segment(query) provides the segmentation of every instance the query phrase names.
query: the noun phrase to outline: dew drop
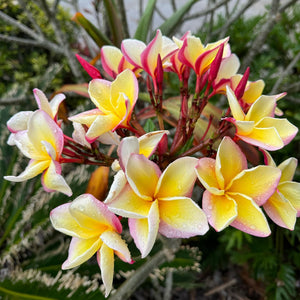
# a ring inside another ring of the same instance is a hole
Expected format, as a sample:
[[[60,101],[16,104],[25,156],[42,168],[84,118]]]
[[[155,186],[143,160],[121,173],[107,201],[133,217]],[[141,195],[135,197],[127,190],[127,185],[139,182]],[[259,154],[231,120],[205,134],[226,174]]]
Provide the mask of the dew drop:
[[[212,205],[208,205],[210,206],[206,207],[210,210],[212,210],[213,206],[212,208]]]
[[[254,229],[255,231],[256,227],[255,225],[251,225],[250,227],[253,231]]]

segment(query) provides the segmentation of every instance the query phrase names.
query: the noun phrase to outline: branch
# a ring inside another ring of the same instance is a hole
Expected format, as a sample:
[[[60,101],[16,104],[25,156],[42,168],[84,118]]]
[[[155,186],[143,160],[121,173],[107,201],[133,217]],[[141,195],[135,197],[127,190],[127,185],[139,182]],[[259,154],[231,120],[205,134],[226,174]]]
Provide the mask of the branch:
[[[78,63],[76,59],[69,46],[69,44],[64,34],[58,21],[55,16],[51,11],[46,1],[47,0],[35,0],[33,1],[42,8],[53,28],[58,42],[62,48],[65,55],[68,61],[68,63],[74,76],[78,81],[82,81],[84,80],[82,75],[78,67]]]
[[[64,53],[60,47],[56,45],[44,40],[43,41],[30,39],[21,38],[13,36],[9,36],[1,34],[0,35],[0,40],[6,41],[8,42],[12,42],[20,44],[27,46],[31,46],[40,47],[47,49],[59,54],[63,54]]]
[[[233,23],[244,14],[246,10],[250,7],[256,2],[259,0],[249,0],[241,9],[228,20],[226,24],[225,24],[219,29],[213,32],[214,36],[215,34],[219,34],[219,38],[223,38],[226,33],[228,29],[231,25]]]
[[[298,53],[286,68],[284,71],[285,72],[280,73],[280,74],[278,78],[271,91],[271,94],[273,94],[277,93],[278,89],[278,88],[282,82],[285,77],[289,75],[293,68],[297,63],[300,59],[300,52],[298,52]]]
[[[22,95],[23,96],[13,98],[1,99],[0,100],[0,106],[5,105],[19,104],[23,102],[27,99],[26,96]]]
[[[280,0],[273,0],[271,8],[269,12],[267,21],[266,22],[262,28],[257,36],[248,52],[248,53],[244,60],[242,64],[241,70],[245,70],[247,66],[249,66],[251,63],[256,54],[260,52],[265,41],[268,35],[272,29],[274,25],[278,20],[278,13]]]
[[[180,240],[176,240],[168,240],[169,245],[149,259],[138,269],[117,289],[116,293],[111,296],[109,300],[123,300],[128,299],[133,292],[145,281],[150,273],[156,268],[160,265],[172,258],[174,253],[179,249]]]

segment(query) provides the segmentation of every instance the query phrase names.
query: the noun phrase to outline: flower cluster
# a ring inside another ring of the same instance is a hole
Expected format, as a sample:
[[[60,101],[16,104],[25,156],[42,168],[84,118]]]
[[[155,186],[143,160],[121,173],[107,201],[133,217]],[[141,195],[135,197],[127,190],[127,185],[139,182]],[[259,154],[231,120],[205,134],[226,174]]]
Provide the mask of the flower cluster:
[[[204,46],[200,39],[188,32],[183,37],[170,39],[166,37],[158,30],[153,40],[147,45],[135,39],[123,40],[120,50],[113,46],[104,46],[101,50],[102,73],[77,54],[79,61],[92,79],[88,86],[88,93],[95,108],[70,117],[75,129],[71,138],[61,131],[64,125],[56,116],[64,95],[58,93],[49,103],[42,91],[35,89],[34,94],[38,107],[36,111],[23,111],[12,117],[7,124],[11,134],[7,143],[17,146],[30,161],[26,169],[19,176],[6,176],[5,179],[12,181],[23,181],[42,173],[42,184],[46,192],[59,191],[71,197],[72,191],[61,174],[61,163],[91,164],[101,166],[111,166],[115,175],[106,199],[97,199],[90,194],[81,195],[71,202],[52,209],[50,219],[55,229],[72,237],[68,257],[61,268],[66,269],[80,265],[96,253],[107,297],[112,288],[114,264],[114,253],[125,262],[133,263],[125,241],[121,238],[122,226],[118,216],[128,219],[129,232],[143,259],[149,254],[159,234],[169,238],[187,238],[205,234],[211,225],[217,232],[231,226],[254,236],[265,237],[271,233],[266,215],[279,226],[293,230],[297,218],[300,214],[300,183],[292,181],[297,164],[296,158],[287,159],[277,167],[269,152],[282,148],[294,138],[299,130],[286,119],[275,117],[283,114],[277,107],[277,100],[283,97],[285,93],[269,96],[263,95],[264,84],[262,80],[248,81],[249,69],[238,75],[239,59],[230,51],[229,37]],[[164,88],[167,73],[175,73],[179,95],[167,98]],[[213,105],[211,99],[218,95],[227,95],[228,104],[224,111]],[[251,156],[253,152],[261,153],[262,165],[254,162]],[[155,130],[147,133],[145,123],[150,119]],[[107,154],[102,144],[113,145]],[[190,83],[195,77],[195,87],[193,93]],[[148,91],[147,98],[142,91],[143,87]]]

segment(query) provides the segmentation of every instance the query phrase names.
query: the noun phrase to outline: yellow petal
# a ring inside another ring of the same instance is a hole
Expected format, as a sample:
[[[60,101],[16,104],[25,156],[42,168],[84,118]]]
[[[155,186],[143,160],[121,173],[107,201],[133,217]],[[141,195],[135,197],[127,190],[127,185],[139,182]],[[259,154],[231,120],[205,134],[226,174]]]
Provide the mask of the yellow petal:
[[[188,36],[187,39],[187,45],[184,49],[184,53],[183,53],[185,57],[194,68],[194,66],[196,61],[199,56],[203,51],[204,49],[203,45],[198,37],[192,36]]]
[[[215,166],[216,162],[215,159],[209,158],[203,157],[205,158],[200,158],[195,168],[198,178],[204,187],[211,193],[215,195],[222,195],[224,194],[224,190],[220,189],[218,180],[217,179],[215,170]],[[221,178],[219,178],[219,181],[222,182]]]
[[[131,236],[132,236],[137,247],[141,253],[141,257],[143,258],[147,256],[151,250],[156,240],[158,230],[159,226],[159,215],[158,200],[150,203],[152,204],[147,218],[139,219],[129,219],[129,227]]]
[[[15,182],[21,182],[32,178],[43,172],[44,170],[48,168],[50,161],[37,161],[31,160],[26,168],[22,173],[17,176],[4,176],[4,179],[7,180]]]
[[[159,180],[155,193],[155,197],[158,198],[174,197],[183,196],[190,196],[196,179],[196,174],[194,169],[198,161],[196,158],[190,157],[184,157],[176,160],[170,164],[168,166],[164,171]]]
[[[125,39],[124,41],[123,39],[121,46],[122,52],[128,61],[134,65],[138,67],[140,67],[142,66],[141,59],[141,54],[146,47],[146,45],[142,42],[138,40],[134,39]]]
[[[119,124],[120,120],[118,117],[113,114],[108,114],[110,115],[99,115],[94,121],[87,132],[86,137],[87,141],[92,142],[96,139],[101,135],[113,129]]]
[[[234,199],[237,204],[238,214],[234,221],[230,225],[236,228],[249,234],[261,237],[267,237],[271,232],[267,220],[262,211],[254,201],[250,198],[244,195],[240,194],[235,194],[231,193],[227,195]]]
[[[259,166],[243,171],[236,176],[232,182],[231,186],[228,187],[228,191],[235,193],[239,193],[247,196],[253,199],[258,205],[262,205],[274,192],[278,184],[281,174],[280,169],[269,166]]]
[[[263,80],[258,80],[256,81],[247,83],[246,89],[242,98],[245,103],[251,104],[257,100],[262,94],[265,84]]]
[[[156,131],[145,134],[139,138],[138,137],[139,149],[139,154],[143,154],[145,157],[149,157],[152,155],[156,148],[158,144],[164,135],[168,133],[168,131],[164,130],[160,130],[162,131]]]
[[[120,223],[118,219],[113,213],[109,211],[107,206],[96,198],[89,194],[82,194],[73,201],[70,206],[70,213],[74,218],[82,227],[90,230],[94,230],[98,235],[102,234],[105,230],[115,230],[121,233],[122,228]]]
[[[83,239],[75,237],[72,238],[69,248],[69,254],[67,260],[63,263],[62,268],[63,269],[69,269],[78,266],[86,261],[94,255],[101,246],[102,242],[98,235],[97,237],[87,239]]]
[[[284,182],[282,182],[278,185],[278,189],[282,194],[293,206],[297,211],[297,216],[300,216],[300,183],[296,182],[288,181]]]
[[[220,231],[230,225],[232,221],[236,218],[237,214],[237,205],[233,199],[229,198],[225,195],[220,195],[222,196],[212,194],[208,191],[204,191],[202,202],[203,210],[207,217],[209,223],[216,231]]]
[[[287,144],[294,138],[298,131],[298,128],[291,123],[286,119],[280,119],[268,117],[264,118],[258,123],[256,125],[257,128],[263,128],[274,127],[277,131],[285,146]]]
[[[234,124],[236,127],[238,136],[239,135],[243,135],[247,136],[249,134],[253,131],[254,127],[255,126],[254,121],[235,121]]]
[[[245,117],[245,115],[239,103],[238,102],[234,93],[229,86],[226,86],[227,97],[231,111],[232,114],[235,120],[244,121]]]
[[[66,182],[64,178],[59,174],[58,169],[57,163],[52,160],[51,161],[49,165],[49,166],[43,174],[42,179],[42,183],[45,190],[49,192],[56,191],[58,191],[70,196],[72,195],[72,191],[68,184]]]
[[[119,94],[124,93],[127,97],[129,100],[131,106],[133,106],[136,101],[138,93],[138,85],[137,80],[135,75],[131,70],[127,69],[118,75],[116,79],[112,82],[111,87],[111,98],[110,96],[112,108],[113,107],[117,107],[118,105]]]
[[[98,108],[96,109],[90,110],[76,115],[68,118],[70,121],[75,122],[81,124],[87,125],[89,128],[95,120],[99,115],[103,115],[103,114]]]
[[[44,111],[52,118],[54,118],[51,107],[50,108],[49,102],[45,94],[40,90],[36,88],[33,90],[34,96],[35,98],[39,108],[40,109]]]
[[[105,297],[109,297],[108,296],[112,288],[113,277],[114,273],[114,253],[113,249],[112,249],[105,244],[103,243],[98,253],[98,263],[100,267],[102,280],[105,287]]]
[[[209,230],[208,226],[207,219],[204,213],[196,203],[192,199],[185,197],[175,197],[171,198],[165,198],[159,200],[159,209],[160,217],[159,232],[163,235],[169,238],[188,238],[197,235],[203,235]]]
[[[236,136],[237,136],[244,141],[255,146],[271,151],[277,150],[283,148],[284,144],[278,132],[274,127],[268,128],[258,128],[254,127],[251,133],[245,135],[237,133]]]
[[[108,114],[112,111],[113,111],[113,106],[112,106],[110,101],[111,93],[111,87],[112,83],[106,80],[100,79],[94,79],[89,83],[88,92],[89,94],[91,99],[97,108],[101,110],[103,113]]]
[[[282,173],[280,181],[282,182],[287,181],[292,181],[293,178],[297,167],[298,161],[296,158],[292,157],[288,159],[287,159],[281,163],[278,167],[281,171]]]
[[[127,179],[131,187],[137,195],[146,200],[151,201],[153,200],[154,194],[161,172],[158,166],[153,162],[149,160],[144,156],[139,154],[131,154],[128,160],[126,172]]]
[[[67,203],[54,208],[50,213],[50,220],[52,224],[53,227],[57,230],[67,235],[80,238],[85,239],[93,238],[99,236],[94,230],[92,230],[82,227],[75,219],[71,214],[69,209],[71,204],[72,203]]]
[[[237,144],[229,137],[224,137],[220,144],[217,152],[216,161],[216,175],[219,185],[221,189],[226,189],[228,185],[232,180],[235,177],[243,170],[247,168],[247,161],[245,156]]]
[[[272,220],[275,223],[279,226],[292,230],[293,230],[295,225],[297,212],[296,210],[291,204],[281,193],[275,192],[268,200],[263,206],[263,207],[267,214]]]
[[[122,52],[117,47],[113,46],[103,46],[101,49],[101,60],[104,70],[111,76],[113,75],[111,71],[112,71],[116,74],[118,74],[118,67],[121,60],[123,56]]]
[[[124,261],[130,263],[131,261],[131,257],[126,243],[117,232],[108,230],[104,232],[103,232],[100,237],[104,244],[106,244],[109,248],[113,249],[116,254]]]
[[[107,203],[109,207],[109,210],[121,216],[129,218],[144,218],[148,216],[152,203],[151,201],[147,201],[140,197],[135,193],[128,184],[120,191],[120,192],[113,197],[109,199]]]

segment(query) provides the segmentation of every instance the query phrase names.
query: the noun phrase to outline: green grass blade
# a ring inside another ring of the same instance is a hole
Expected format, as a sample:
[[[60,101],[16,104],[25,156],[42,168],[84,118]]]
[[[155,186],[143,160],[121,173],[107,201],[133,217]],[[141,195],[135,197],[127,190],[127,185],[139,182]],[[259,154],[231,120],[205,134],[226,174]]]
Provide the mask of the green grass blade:
[[[156,3],[156,0],[149,0],[146,8],[142,16],[138,25],[135,33],[134,38],[140,40],[144,42],[146,42],[149,29]]]

